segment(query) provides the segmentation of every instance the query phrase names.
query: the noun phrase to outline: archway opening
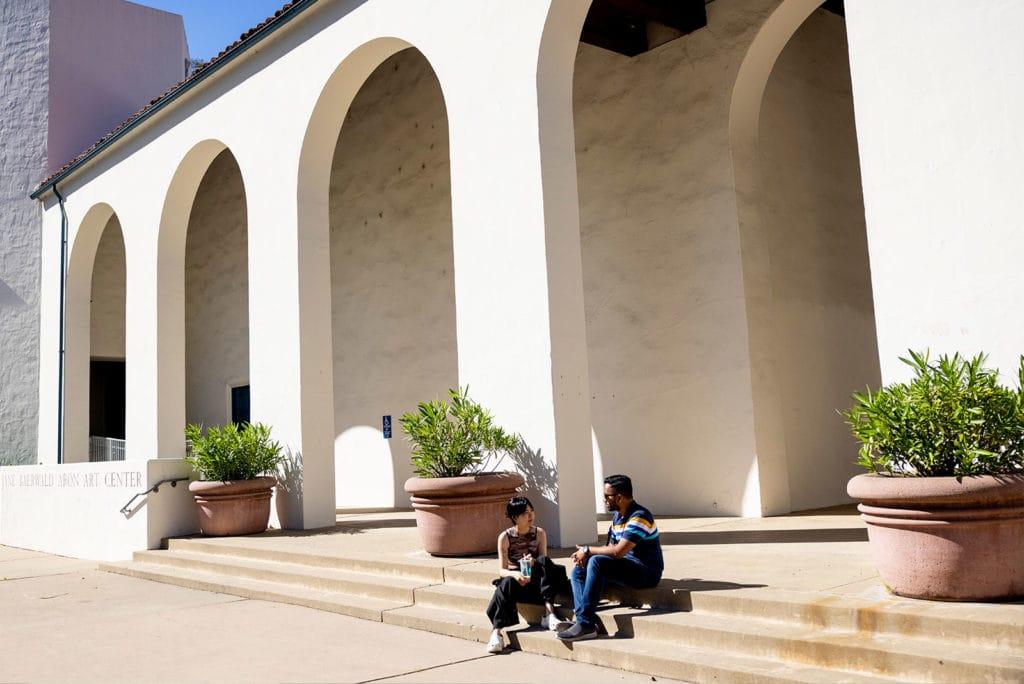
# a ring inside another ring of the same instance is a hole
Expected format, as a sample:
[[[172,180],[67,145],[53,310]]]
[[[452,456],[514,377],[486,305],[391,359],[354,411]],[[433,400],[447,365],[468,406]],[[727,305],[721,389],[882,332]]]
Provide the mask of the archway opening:
[[[844,406],[851,391],[878,380],[877,357],[844,24],[841,14],[808,7],[799,20],[814,12],[781,57],[764,94],[756,156],[757,173],[767,179],[758,246],[741,242],[736,205],[749,199],[737,185],[731,123],[734,77],[769,13],[749,13],[733,3],[703,3],[708,29],[675,35],[633,53],[584,39],[577,48],[574,81],[574,116],[592,423],[601,451],[595,466],[596,507],[601,511],[600,482],[608,473],[629,472],[645,504],[664,514],[756,515],[764,513],[758,445],[751,440],[751,409],[751,355],[763,357],[778,378],[782,464],[766,476],[788,481],[791,509],[840,503],[856,451],[834,409]],[[753,247],[765,253],[769,330],[765,340],[748,336],[748,253]]]
[[[420,51],[409,47],[390,56],[373,71],[352,100],[336,142],[330,174],[329,201],[333,351],[336,495],[338,507],[375,508],[408,507],[403,481],[412,475],[409,446],[402,438],[397,418],[424,400],[440,397],[458,384],[447,114],[442,93],[433,69]]]
[[[125,245],[119,220],[110,205],[102,203],[93,206],[86,212],[73,236],[68,262],[66,285],[63,395],[61,446],[61,460],[66,463],[107,460],[123,460],[125,455],[125,298],[126,268]]]
[[[228,149],[223,149],[213,158],[198,185],[188,219],[184,264],[185,318],[185,418],[187,422],[207,425],[249,422],[248,244],[245,191],[237,161]]]
[[[844,503],[846,481],[858,472],[854,442],[835,409],[847,407],[852,392],[881,382],[845,22],[841,14],[820,9],[812,13],[795,32],[779,56],[767,82],[761,106],[758,140],[759,185],[757,198],[770,261],[772,348],[779,386],[791,509],[802,510]]]
[[[97,247],[91,283],[89,371],[89,461],[125,460],[125,417],[126,401],[125,378],[125,328],[126,267],[123,234],[117,215],[112,215],[104,228]]]

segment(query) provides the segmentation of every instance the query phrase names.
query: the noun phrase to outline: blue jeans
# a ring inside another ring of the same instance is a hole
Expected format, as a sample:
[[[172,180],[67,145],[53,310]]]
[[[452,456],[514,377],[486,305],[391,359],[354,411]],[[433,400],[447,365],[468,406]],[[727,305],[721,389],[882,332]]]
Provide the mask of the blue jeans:
[[[606,583],[636,588],[648,588],[656,586],[661,578],[662,570],[658,568],[650,568],[635,560],[624,558],[614,558],[610,556],[597,555],[590,557],[585,567],[577,565],[573,570],[571,580],[572,584],[576,622],[583,626],[596,626],[595,611]]]

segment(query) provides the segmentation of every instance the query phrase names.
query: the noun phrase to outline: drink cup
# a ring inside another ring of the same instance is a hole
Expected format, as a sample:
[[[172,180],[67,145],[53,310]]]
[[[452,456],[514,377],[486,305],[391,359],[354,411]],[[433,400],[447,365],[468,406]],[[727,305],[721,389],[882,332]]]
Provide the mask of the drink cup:
[[[529,578],[532,574],[532,566],[530,560],[531,559],[523,558],[519,560],[520,571],[523,576]]]

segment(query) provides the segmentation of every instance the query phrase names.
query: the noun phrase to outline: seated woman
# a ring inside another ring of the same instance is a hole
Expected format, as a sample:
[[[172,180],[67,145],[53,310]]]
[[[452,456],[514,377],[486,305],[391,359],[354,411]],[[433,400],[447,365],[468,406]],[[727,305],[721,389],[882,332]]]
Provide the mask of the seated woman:
[[[517,602],[545,604],[546,613],[541,623],[542,627],[556,632],[568,628],[571,623],[558,619],[553,602],[558,592],[568,584],[566,570],[547,557],[547,539],[544,529],[534,526],[535,514],[532,504],[526,497],[515,496],[506,504],[506,515],[515,524],[501,533],[497,540],[500,578],[494,581],[496,588],[487,610],[493,629],[487,648],[488,653],[500,653],[504,648],[503,629],[518,624]],[[523,560],[530,569],[528,574],[519,571]]]

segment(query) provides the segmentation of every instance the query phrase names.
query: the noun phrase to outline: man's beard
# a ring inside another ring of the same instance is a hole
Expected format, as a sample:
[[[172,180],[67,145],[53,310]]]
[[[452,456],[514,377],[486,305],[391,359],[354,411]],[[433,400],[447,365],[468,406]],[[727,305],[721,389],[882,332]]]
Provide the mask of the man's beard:
[[[616,505],[612,503],[608,502],[605,503],[606,511],[609,512],[615,512],[618,510]]]

